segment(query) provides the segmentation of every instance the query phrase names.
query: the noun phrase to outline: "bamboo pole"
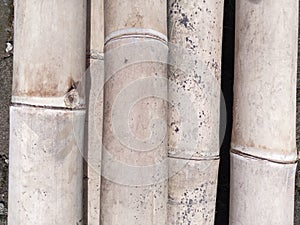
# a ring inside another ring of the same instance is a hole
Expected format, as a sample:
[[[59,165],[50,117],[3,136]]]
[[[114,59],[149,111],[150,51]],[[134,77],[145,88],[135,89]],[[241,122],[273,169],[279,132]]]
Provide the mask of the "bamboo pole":
[[[105,20],[105,63],[104,114],[102,176],[101,193],[101,225],[130,224],[161,225],[166,223],[167,183],[167,168],[166,163],[167,159],[166,144],[166,108],[167,90],[167,68],[166,64],[168,52],[166,33],[167,28],[166,23],[166,1],[160,1],[152,0],[148,1],[138,0],[133,1],[111,0],[104,3]]]
[[[10,128],[9,205],[8,225],[26,225],[39,224],[43,225],[64,224],[81,224],[82,220],[82,156],[80,151],[83,146],[84,106],[84,90],[85,50],[86,1],[76,0],[38,1],[30,0],[16,0],[15,5],[14,69],[12,99],[12,105],[10,109]]]
[[[169,99],[170,103],[169,114],[169,175],[168,224],[214,224],[214,220],[217,184],[219,160],[219,123],[220,101],[221,50],[223,18],[223,1],[217,0],[202,1],[194,0],[190,1],[184,0],[170,0],[168,12],[169,32],[169,40],[172,45],[169,75],[170,86],[169,91]],[[188,100],[190,107],[186,107]]]
[[[103,110],[103,93],[104,71],[103,51],[104,41],[104,19],[103,0],[88,0],[88,6],[90,10],[88,24],[87,47],[89,50],[88,55],[89,65],[87,74],[86,87],[87,105],[88,107],[86,119],[85,146],[85,157],[87,165],[85,172],[86,174],[87,182],[84,186],[84,192],[86,207],[85,212],[86,214],[87,224],[92,225],[100,224],[100,198],[101,176],[101,160],[102,138]]]
[[[237,224],[250,225],[254,224],[267,225],[271,224],[282,225],[293,225],[295,173],[297,156],[295,139],[296,87],[297,36],[299,0],[289,0],[282,2],[269,0],[261,1],[252,1],[241,0],[236,3],[236,39],[235,62],[234,101],[233,133],[231,147],[231,185],[230,208],[230,224]]]

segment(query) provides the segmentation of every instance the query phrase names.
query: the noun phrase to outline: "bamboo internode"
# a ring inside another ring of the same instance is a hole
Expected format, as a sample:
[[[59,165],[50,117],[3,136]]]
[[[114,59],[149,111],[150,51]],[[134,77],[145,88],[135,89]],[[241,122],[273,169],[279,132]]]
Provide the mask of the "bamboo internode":
[[[69,1],[60,1],[50,2],[27,0],[17,0],[15,3],[15,30],[14,43],[15,47],[14,56],[14,70],[12,96],[12,102],[40,106],[44,106],[70,108],[79,108],[84,106],[84,86],[85,58],[86,10],[86,2],[81,0]]]
[[[284,225],[293,224],[293,206],[295,174],[297,156],[295,139],[296,97],[296,77],[298,10],[299,0],[288,0],[283,3],[269,0],[263,1],[245,1],[237,1],[236,10],[236,36],[234,98],[234,110],[231,152],[231,190],[230,213],[230,224],[258,224],[262,225],[273,224]]]
[[[9,202],[9,208],[8,225],[23,225],[41,224],[45,225],[62,224],[81,224],[82,220],[82,156],[79,150],[83,145],[82,140],[83,134],[84,110],[71,111],[30,107],[29,106],[12,106],[10,110],[11,123],[10,130],[11,145],[10,146]]]

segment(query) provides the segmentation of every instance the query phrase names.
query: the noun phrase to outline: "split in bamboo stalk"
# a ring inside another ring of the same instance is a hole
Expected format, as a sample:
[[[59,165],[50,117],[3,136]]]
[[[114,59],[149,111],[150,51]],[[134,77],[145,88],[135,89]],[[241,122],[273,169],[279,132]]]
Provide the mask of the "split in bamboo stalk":
[[[104,41],[104,19],[103,0],[89,0],[88,3],[89,12],[88,19],[87,51],[88,61],[88,66],[86,84],[86,97],[87,111],[85,129],[85,152],[86,166],[84,171],[86,176],[83,176],[88,180],[84,180],[84,185],[85,211],[86,215],[84,217],[87,221],[88,225],[100,224],[100,200],[101,178],[101,159],[102,137],[103,111],[103,93],[104,71],[103,51]]]
[[[104,114],[103,147],[101,198],[101,225],[130,224],[161,225],[166,224],[167,180],[166,120],[167,80],[167,68],[166,64],[168,52],[166,33],[166,1],[158,1],[154,0],[148,1],[141,0],[133,1],[114,0],[105,2],[105,63]]]
[[[80,151],[83,147],[84,107],[84,84],[85,58],[86,2],[79,0],[36,1],[33,0],[15,0],[14,74],[13,78],[12,105],[10,109],[10,143],[9,206],[8,225],[26,225],[39,224],[43,225],[64,224],[81,224],[82,220],[82,156]]]
[[[169,99],[170,103],[169,112],[169,176],[168,224],[214,224],[215,205],[219,160],[219,128],[220,94],[221,56],[221,52],[223,17],[223,0],[200,1],[196,0],[170,0],[168,11],[169,37],[171,49],[169,77]],[[190,107],[186,107],[188,100]]]
[[[268,0],[262,1],[237,0],[236,11],[236,39],[235,64],[233,130],[231,148],[231,185],[230,208],[230,225],[238,224],[249,225],[257,224],[264,225],[274,224],[279,225],[293,225],[294,210],[294,192],[295,174],[297,155],[295,137],[296,87],[297,37],[299,0],[288,0],[283,2]]]

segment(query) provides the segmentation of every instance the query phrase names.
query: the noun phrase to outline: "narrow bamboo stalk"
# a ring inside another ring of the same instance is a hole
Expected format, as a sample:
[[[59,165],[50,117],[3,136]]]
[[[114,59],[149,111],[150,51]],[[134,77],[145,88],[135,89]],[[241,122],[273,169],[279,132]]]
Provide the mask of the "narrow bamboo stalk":
[[[43,225],[64,224],[81,224],[82,220],[82,156],[80,151],[83,147],[84,105],[84,90],[85,50],[86,1],[78,0],[36,1],[32,0],[15,0],[14,74],[13,79],[12,105],[10,109],[10,141],[9,206],[8,225],[26,225],[39,224]]]
[[[244,1],[237,1],[236,10],[236,44],[235,65],[233,130],[231,152],[231,186],[230,209],[230,224],[237,224],[250,225],[254,224],[267,225],[271,224],[282,225],[292,225],[294,210],[294,190],[296,161],[297,157],[295,137],[296,89],[297,36],[299,0],[289,0],[282,2],[269,0],[261,1]]]
[[[167,182],[167,155],[165,134],[166,130],[166,106],[167,92],[167,66],[166,66],[168,51],[166,43],[166,1],[156,1],[132,0],[128,1],[118,0],[105,1],[104,7],[105,15],[105,64],[104,113],[103,148],[101,198],[101,225],[130,224],[161,225],[166,224]]]
[[[86,119],[85,150],[87,166],[86,171],[87,184],[83,187],[87,187],[83,194],[88,198],[84,201],[87,203],[86,212],[87,224],[92,225],[100,224],[100,198],[101,176],[101,160],[102,138],[103,110],[103,93],[104,71],[103,51],[104,41],[104,19],[103,0],[90,0],[88,6],[90,9],[90,17],[88,22],[89,30],[89,38],[87,46],[89,50],[88,55],[89,65],[87,73],[86,87],[87,105],[88,107]]]
[[[185,0],[170,0],[168,9],[169,35],[171,50],[171,57],[169,75],[170,84],[169,93],[170,106],[169,111],[169,172],[171,177],[169,181],[168,224],[214,224],[215,205],[219,160],[219,129],[220,95],[221,55],[223,16],[223,0],[200,1],[196,0],[189,1]]]

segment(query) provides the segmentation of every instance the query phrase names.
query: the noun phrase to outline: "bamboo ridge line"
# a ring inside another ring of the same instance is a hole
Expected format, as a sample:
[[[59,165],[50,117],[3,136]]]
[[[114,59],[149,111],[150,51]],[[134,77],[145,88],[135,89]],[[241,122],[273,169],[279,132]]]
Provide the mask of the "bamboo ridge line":
[[[233,154],[234,154],[248,158],[260,160],[264,160],[272,163],[283,164],[293,164],[297,163],[299,159],[288,161],[279,161],[275,160],[262,157],[257,156],[247,153],[245,153],[239,150],[232,148],[231,147],[230,153]]]
[[[170,156],[169,154],[168,158],[179,159],[185,160],[198,161],[211,161],[218,160],[221,158],[218,156],[209,156],[211,157],[207,156],[201,157],[192,158],[194,157],[186,158],[182,157]]]
[[[55,110],[73,111],[84,111],[87,109],[83,108],[70,108],[57,106],[39,105],[35,105],[24,103],[20,103],[12,102],[10,106],[17,107],[28,107],[44,109]]]
[[[42,97],[22,96],[12,96],[12,103],[15,104],[21,104],[34,106],[39,107],[57,108],[72,109],[84,109],[86,108],[83,102],[84,101],[83,98],[78,98],[79,103],[75,106],[67,106],[65,102],[66,98],[67,98],[68,92],[63,96],[55,97]]]
[[[123,29],[115,31],[107,35],[104,42],[104,45],[106,45],[111,41],[128,38],[144,38],[158,40],[167,45],[168,40],[167,36],[159,32],[152,29],[138,28],[129,28],[127,29]]]
[[[272,148],[256,146],[254,147],[249,146],[246,144],[238,145],[234,143],[231,144],[231,149],[233,149],[239,152],[246,154],[252,155],[259,158],[260,157],[268,159],[271,161],[280,162],[291,162],[297,160],[297,153],[296,149],[290,149]],[[292,152],[288,152],[287,154],[283,154],[289,150],[293,150]]]

